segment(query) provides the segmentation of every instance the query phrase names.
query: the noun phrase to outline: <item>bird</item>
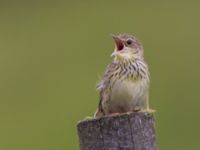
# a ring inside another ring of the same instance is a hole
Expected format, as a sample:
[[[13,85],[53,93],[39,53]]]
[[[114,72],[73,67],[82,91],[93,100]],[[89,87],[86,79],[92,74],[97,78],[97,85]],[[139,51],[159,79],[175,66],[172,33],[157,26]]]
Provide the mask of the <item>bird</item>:
[[[114,57],[112,62],[108,65],[101,81],[97,85],[97,89],[99,92],[99,102],[98,107],[93,117],[99,118],[100,117],[118,114],[130,112],[134,112],[143,111],[150,112],[149,103],[149,93],[150,77],[149,68],[147,64],[144,59],[144,49],[142,44],[139,39],[135,36],[127,33],[123,33],[118,35],[111,35],[115,43],[115,47],[114,51],[110,56]]]

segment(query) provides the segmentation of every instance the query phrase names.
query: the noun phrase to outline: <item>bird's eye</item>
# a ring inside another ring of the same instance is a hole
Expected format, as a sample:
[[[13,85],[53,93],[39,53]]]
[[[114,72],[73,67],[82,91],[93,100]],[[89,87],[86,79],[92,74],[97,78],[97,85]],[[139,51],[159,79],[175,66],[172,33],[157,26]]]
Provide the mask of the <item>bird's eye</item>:
[[[131,45],[133,41],[130,39],[128,41],[127,39],[127,44],[130,45]]]

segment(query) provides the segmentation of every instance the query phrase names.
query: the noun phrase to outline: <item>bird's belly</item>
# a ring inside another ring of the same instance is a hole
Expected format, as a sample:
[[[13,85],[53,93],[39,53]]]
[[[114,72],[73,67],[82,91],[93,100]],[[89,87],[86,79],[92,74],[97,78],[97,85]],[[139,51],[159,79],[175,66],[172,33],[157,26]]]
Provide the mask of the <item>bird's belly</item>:
[[[133,81],[127,80],[129,81],[118,81],[114,84],[111,92],[111,96],[109,104],[110,108],[109,108],[111,112],[125,112],[129,111],[143,107],[142,105],[145,105],[145,99],[148,93],[148,81],[144,79],[140,79],[142,80]]]

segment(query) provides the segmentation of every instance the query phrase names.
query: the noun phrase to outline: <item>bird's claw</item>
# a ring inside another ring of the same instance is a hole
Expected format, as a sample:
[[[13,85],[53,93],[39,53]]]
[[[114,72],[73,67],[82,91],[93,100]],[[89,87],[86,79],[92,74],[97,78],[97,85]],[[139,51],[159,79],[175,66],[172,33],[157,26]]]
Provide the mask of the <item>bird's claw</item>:
[[[88,116],[84,118],[84,120],[88,120],[95,119],[93,117],[89,116]]]

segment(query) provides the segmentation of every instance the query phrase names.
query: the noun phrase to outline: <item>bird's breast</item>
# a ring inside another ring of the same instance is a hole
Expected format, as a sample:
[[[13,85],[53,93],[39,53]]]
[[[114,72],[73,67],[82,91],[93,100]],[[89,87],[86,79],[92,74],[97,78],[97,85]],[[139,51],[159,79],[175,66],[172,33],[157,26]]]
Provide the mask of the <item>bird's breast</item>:
[[[121,80],[115,82],[112,89],[111,94],[111,100],[113,104],[117,103],[118,104],[124,104],[124,103],[128,105],[131,104],[137,103],[137,101],[141,99],[148,91],[148,84],[149,84],[147,79],[142,79],[138,80],[125,80],[121,81]]]

